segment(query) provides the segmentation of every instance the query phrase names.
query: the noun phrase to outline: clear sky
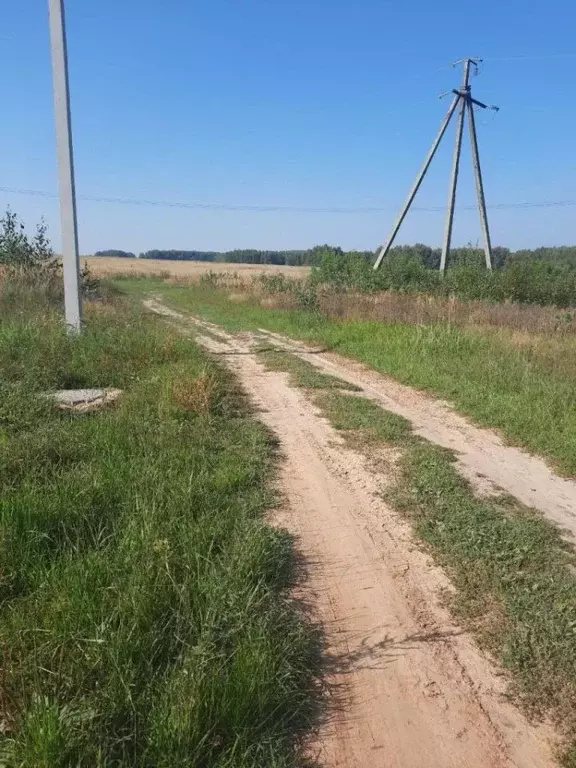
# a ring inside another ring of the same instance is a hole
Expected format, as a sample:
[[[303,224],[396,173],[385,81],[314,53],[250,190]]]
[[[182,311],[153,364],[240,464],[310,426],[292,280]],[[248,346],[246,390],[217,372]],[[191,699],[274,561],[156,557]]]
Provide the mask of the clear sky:
[[[234,211],[141,206],[79,200],[81,252],[113,247],[137,251],[152,248],[230,249],[235,247],[301,248],[327,242],[349,248],[375,248],[385,237],[449,105],[437,95],[459,84],[461,73],[448,65],[463,56],[483,56],[486,62],[472,84],[475,97],[502,109],[477,115],[488,204],[576,200],[576,104],[574,100],[576,7],[571,0],[407,0],[66,0],[78,195],[240,205],[322,208],[379,206],[381,213],[315,213]],[[0,125],[0,187],[55,192],[57,188],[54,142],[47,0],[3,2],[0,47],[3,104]],[[491,211],[493,242],[515,248],[576,242],[576,206]],[[57,200],[0,191],[0,209],[9,204],[30,224],[45,214],[55,246],[60,243]],[[447,195],[453,139],[453,126],[415,203],[422,207],[444,206]],[[409,216],[398,242],[441,243],[444,213],[416,211]],[[475,242],[481,234],[475,211],[459,210],[455,226],[455,243]],[[464,151],[458,205],[476,202],[467,146]]]

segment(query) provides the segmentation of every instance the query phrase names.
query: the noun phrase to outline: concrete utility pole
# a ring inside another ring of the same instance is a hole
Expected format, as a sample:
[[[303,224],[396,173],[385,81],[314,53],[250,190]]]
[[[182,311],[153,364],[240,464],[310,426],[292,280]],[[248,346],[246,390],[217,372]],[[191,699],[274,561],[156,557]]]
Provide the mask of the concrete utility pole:
[[[60,198],[62,250],[64,281],[65,316],[67,325],[71,331],[79,332],[81,328],[82,314],[82,305],[80,291],[78,235],[70,106],[64,0],[49,0],[50,35],[52,60],[54,101]]]
[[[464,70],[462,87],[458,90],[452,89],[455,96],[442,125],[422,168],[386,243],[380,249],[373,268],[378,269],[391,247],[424,178],[451,119],[458,106],[459,110],[449,196],[444,240],[441,258],[440,269],[444,274],[450,251],[458,176],[462,143],[464,122],[467,113],[469,118],[470,136],[478,202],[484,242],[485,259],[487,268],[492,270],[492,253],[476,132],[473,105],[487,109],[487,105],[472,98],[469,82],[471,66],[477,67],[480,60],[468,59],[463,60]]]

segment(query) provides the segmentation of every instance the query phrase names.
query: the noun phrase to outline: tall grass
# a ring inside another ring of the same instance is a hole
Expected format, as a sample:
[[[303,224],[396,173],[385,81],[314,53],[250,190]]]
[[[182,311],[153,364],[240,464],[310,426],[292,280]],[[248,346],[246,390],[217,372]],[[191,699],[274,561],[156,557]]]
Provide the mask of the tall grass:
[[[295,739],[311,714],[315,638],[290,605],[286,591],[291,578],[291,545],[286,535],[266,525],[262,517],[274,500],[269,485],[274,459],[269,433],[249,416],[233,379],[188,341],[177,336],[153,319],[118,302],[89,306],[84,334],[71,338],[49,308],[15,319],[6,305],[0,307],[0,546],[1,762],[9,766],[222,766],[288,766],[296,762]],[[125,390],[116,407],[90,414],[58,412],[40,393],[50,388],[115,385]]]

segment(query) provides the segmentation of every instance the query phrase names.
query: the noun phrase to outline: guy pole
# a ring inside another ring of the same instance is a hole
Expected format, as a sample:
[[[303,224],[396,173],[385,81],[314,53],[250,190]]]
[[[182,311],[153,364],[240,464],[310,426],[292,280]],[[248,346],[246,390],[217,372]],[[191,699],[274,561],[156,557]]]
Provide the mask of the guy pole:
[[[374,270],[378,269],[382,261],[388,253],[415,197],[427,172],[461,97],[456,95],[441,126],[441,127],[412,188],[401,212],[386,243],[381,246],[378,256],[374,265]]]
[[[486,267],[490,270],[492,269],[492,250],[488,222],[480,161],[474,114],[473,100],[469,98],[468,105],[470,138],[476,186],[478,206],[479,210],[483,235]]]
[[[444,242],[441,257],[440,268],[440,272],[444,273],[446,266],[447,258],[450,250],[454,213],[460,158],[462,143],[464,121],[469,89],[469,75],[471,60],[467,59],[464,63],[464,74],[462,86],[460,93],[460,110],[458,118],[450,188],[446,221]]]

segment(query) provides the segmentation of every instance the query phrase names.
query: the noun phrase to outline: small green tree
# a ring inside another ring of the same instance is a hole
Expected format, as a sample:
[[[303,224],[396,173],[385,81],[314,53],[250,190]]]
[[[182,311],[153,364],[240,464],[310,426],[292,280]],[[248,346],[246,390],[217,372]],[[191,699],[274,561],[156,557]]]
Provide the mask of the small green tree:
[[[47,227],[43,219],[37,224],[34,236],[30,237],[26,232],[25,225],[9,207],[0,222],[0,263],[10,267],[14,267],[22,269],[30,269],[41,267],[57,266],[53,252],[47,234]]]
[[[52,305],[60,305],[63,299],[63,284],[62,265],[54,253],[47,235],[47,226],[43,219],[37,225],[34,235],[30,235],[26,232],[25,225],[9,207],[0,221],[0,299],[4,304],[8,302],[20,306],[36,297]],[[100,299],[101,293],[99,281],[92,277],[86,264],[80,272],[80,287],[85,298]]]

